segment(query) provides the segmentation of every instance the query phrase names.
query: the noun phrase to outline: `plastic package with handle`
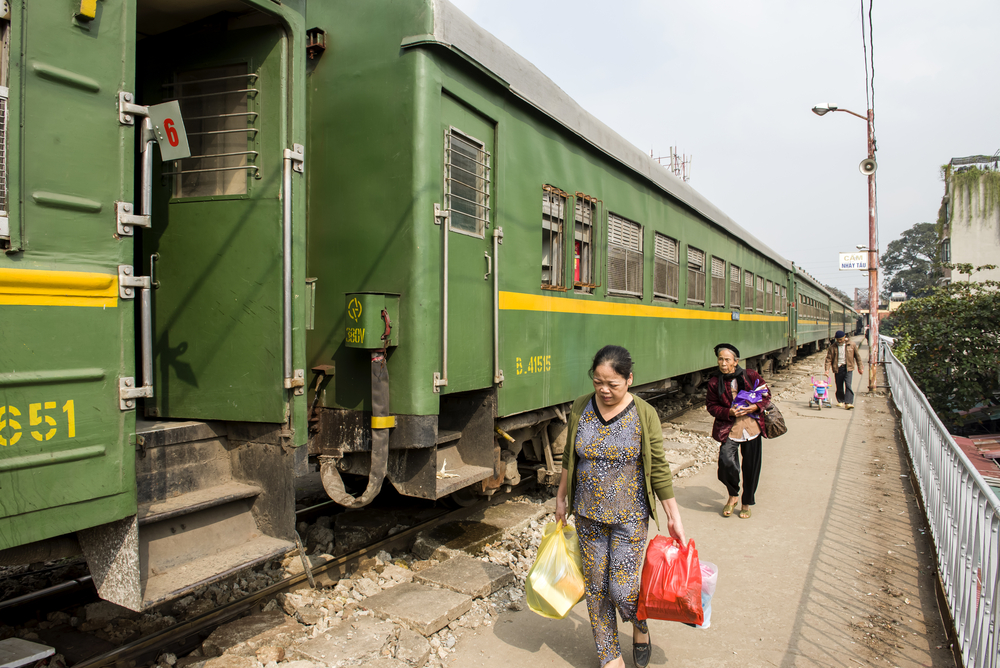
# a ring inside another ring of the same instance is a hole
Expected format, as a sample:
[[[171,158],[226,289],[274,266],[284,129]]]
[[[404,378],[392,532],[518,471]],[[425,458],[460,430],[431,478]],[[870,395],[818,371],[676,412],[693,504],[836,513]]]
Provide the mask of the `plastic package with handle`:
[[[525,584],[527,605],[533,611],[545,617],[559,619],[566,617],[570,611],[584,596],[585,590],[578,536],[574,527],[560,522],[546,524],[535,561],[528,573]]]
[[[686,546],[681,546],[671,537],[657,535],[651,540],[646,552],[642,573],[637,613],[638,619],[656,619],[700,625],[704,622],[702,603],[702,572],[694,540],[690,540]]]

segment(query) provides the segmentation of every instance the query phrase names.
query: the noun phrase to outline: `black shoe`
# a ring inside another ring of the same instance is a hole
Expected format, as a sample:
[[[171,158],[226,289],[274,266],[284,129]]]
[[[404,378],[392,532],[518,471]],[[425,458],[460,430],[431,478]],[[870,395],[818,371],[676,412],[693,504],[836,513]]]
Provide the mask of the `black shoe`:
[[[647,643],[639,643],[633,642],[633,657],[634,663],[637,668],[645,668],[648,666],[651,656],[651,634]]]

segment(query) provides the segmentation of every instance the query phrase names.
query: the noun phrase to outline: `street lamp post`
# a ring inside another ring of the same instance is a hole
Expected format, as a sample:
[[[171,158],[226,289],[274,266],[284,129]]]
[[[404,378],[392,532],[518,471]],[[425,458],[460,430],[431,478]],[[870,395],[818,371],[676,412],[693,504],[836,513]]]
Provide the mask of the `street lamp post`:
[[[869,391],[876,390],[876,370],[878,362],[878,308],[879,304],[878,281],[878,249],[877,245],[875,175],[876,166],[875,161],[874,109],[869,109],[866,116],[826,103],[815,105],[812,110],[820,117],[831,111],[844,111],[867,122],[867,137],[868,159],[861,164],[861,171],[868,176],[868,209],[869,231],[868,256],[869,278]]]

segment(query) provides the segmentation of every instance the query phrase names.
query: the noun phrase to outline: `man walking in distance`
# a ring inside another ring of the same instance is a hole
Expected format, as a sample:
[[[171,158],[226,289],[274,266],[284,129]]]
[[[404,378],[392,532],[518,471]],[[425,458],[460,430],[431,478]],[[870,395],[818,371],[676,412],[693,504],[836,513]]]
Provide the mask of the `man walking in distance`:
[[[838,408],[854,409],[854,393],[852,387],[852,378],[853,372],[856,368],[860,374],[864,374],[864,367],[856,346],[849,339],[844,331],[838,330],[835,334],[835,339],[829,347],[823,372],[828,373],[830,369],[834,370],[836,385],[836,396]]]

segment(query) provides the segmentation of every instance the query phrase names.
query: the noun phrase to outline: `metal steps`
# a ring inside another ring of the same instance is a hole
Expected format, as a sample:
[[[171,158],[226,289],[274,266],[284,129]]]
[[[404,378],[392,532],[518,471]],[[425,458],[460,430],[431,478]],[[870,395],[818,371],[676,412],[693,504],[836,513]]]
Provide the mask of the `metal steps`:
[[[138,579],[143,609],[177,598],[194,589],[279,556],[295,547],[291,533],[294,521],[293,457],[276,445],[250,442],[235,443],[230,440],[231,428],[224,423],[160,420],[136,422],[139,441],[136,465],[138,500]]]

